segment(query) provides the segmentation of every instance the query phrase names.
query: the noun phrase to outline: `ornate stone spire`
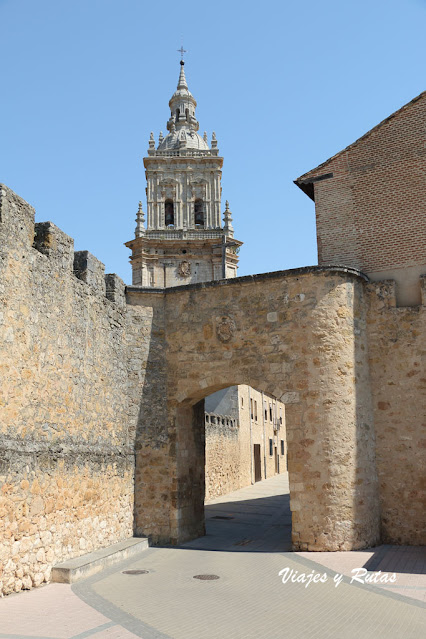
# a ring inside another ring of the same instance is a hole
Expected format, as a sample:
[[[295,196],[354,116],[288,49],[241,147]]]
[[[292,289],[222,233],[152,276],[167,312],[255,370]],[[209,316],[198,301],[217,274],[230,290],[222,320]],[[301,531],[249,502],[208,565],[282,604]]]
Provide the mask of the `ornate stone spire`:
[[[170,112],[170,117],[167,123],[167,130],[170,132],[164,138],[160,137],[157,150],[161,151],[176,150],[181,148],[192,149],[196,149],[202,151],[209,151],[209,145],[206,137],[202,137],[196,133],[199,128],[199,124],[196,118],[195,111],[197,103],[193,96],[189,90],[184,69],[184,61],[180,60],[180,72],[177,87],[169,102]],[[151,139],[149,149],[152,151],[156,148],[154,147]]]
[[[167,156],[170,150],[172,156],[175,152],[180,150],[185,154],[192,154],[195,150],[209,156],[219,156],[218,144],[214,132],[210,147],[206,133],[202,136],[197,133],[199,126],[195,113],[197,103],[189,90],[184,69],[185,62],[181,59],[179,77],[177,87],[169,102],[170,112],[170,117],[167,123],[168,134],[164,136],[160,133],[157,147],[152,133],[149,141],[148,156],[155,156],[159,150],[161,156]],[[182,54],[183,48],[178,51]]]
[[[184,62],[182,59],[180,62],[181,68],[177,88],[169,102],[169,106],[171,111],[171,117],[167,124],[167,128],[170,132],[171,126],[171,121],[174,116],[175,122],[176,128],[184,128],[194,131],[198,131],[199,125],[195,115],[195,109],[197,104],[188,87],[185,75],[184,66]]]
[[[166,131],[150,135],[148,154],[143,159],[147,184],[146,193],[147,211],[145,228],[143,208],[140,202],[136,220],[135,238],[126,244],[132,249],[133,285],[166,287],[236,276],[238,263],[237,249],[242,243],[234,238],[231,213],[227,202],[225,211],[221,185],[223,159],[219,154],[218,144],[215,133],[199,131],[195,115],[196,101],[189,91],[183,61],[177,79],[177,87],[170,100],[170,115]]]
[[[139,204],[136,218],[136,222],[135,237],[138,238],[146,234],[146,231],[144,225],[145,219],[141,201],[139,201]]]
[[[234,229],[232,225],[232,215],[230,210],[229,209],[229,202],[227,201],[225,202],[224,223],[224,232],[227,236],[232,238],[234,234]]]
[[[179,79],[177,87],[178,91],[180,89],[185,89],[187,90],[189,95],[191,95],[189,92],[185,74],[184,67],[184,62],[182,59],[180,62],[181,67],[180,72]]]

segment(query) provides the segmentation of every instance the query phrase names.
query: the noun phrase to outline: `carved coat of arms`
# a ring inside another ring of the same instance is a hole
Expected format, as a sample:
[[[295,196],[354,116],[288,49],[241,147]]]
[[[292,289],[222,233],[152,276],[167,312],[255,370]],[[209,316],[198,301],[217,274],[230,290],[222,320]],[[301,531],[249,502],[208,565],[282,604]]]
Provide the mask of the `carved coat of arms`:
[[[216,329],[217,336],[219,340],[226,343],[226,342],[230,341],[234,334],[236,329],[235,321],[229,316],[218,318],[218,323]]]
[[[185,278],[190,276],[191,272],[191,266],[190,262],[186,261],[182,261],[178,266],[178,275]]]

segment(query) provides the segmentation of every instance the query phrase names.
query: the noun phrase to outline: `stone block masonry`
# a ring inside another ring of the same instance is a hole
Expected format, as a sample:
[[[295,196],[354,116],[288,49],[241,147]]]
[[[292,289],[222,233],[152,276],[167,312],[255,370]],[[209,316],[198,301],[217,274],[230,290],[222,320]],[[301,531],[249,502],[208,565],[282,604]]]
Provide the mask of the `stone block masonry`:
[[[206,440],[205,477],[205,500],[229,493],[250,483],[250,479],[244,483],[241,478],[242,473],[241,464],[241,435],[238,421],[228,416],[224,416],[206,412],[205,417]],[[243,470],[250,470],[250,460]]]
[[[322,266],[164,289],[128,287],[115,275],[104,276],[102,264],[88,252],[73,253],[73,241],[51,222],[34,224],[34,209],[6,187],[0,186],[0,578],[2,594],[32,587],[49,580],[52,565],[136,535],[147,535],[155,543],[177,543],[204,533],[205,456],[204,397],[228,386],[248,384],[285,402],[293,547],[302,550],[345,550],[375,545],[380,539],[395,543],[425,543],[423,469],[426,465],[422,424],[424,412],[425,277],[421,278],[422,305],[397,308],[394,282],[373,282],[354,268]]]
[[[151,504],[156,503],[156,517],[169,515],[168,528],[161,532],[175,544],[200,534],[203,529],[204,461],[200,407],[205,396],[227,386],[246,384],[279,398],[293,402],[286,406],[289,468],[294,547],[299,549],[332,550],[359,548],[377,543],[379,536],[378,490],[375,463],[374,428],[367,358],[365,278],[352,270],[311,268],[170,289],[157,294],[163,298],[161,318],[167,347],[164,354],[167,391],[162,414],[154,417],[149,429],[162,431],[162,452],[146,439],[147,424],[144,433],[145,442],[137,452],[137,457],[156,455],[156,471],[163,479],[152,487],[148,497],[135,485],[141,500],[136,516],[139,528],[152,527]],[[129,290],[129,302],[138,305],[151,293],[133,288]],[[170,500],[162,500],[161,493],[171,494]],[[154,396],[159,401],[156,386],[152,385]]]
[[[426,405],[426,378],[425,373],[426,351],[426,313],[425,278],[421,278],[423,306],[398,308],[396,304],[395,281],[371,283],[369,289],[370,308],[368,325],[370,370],[373,392],[374,419],[375,423],[377,465],[380,487],[382,539],[383,543],[391,543],[424,545],[426,541],[426,439],[425,435]]]
[[[205,398],[205,408],[209,409],[205,415],[205,500],[211,499],[229,493],[287,470],[287,445],[285,431],[285,406],[278,400],[245,385],[232,386]],[[229,414],[225,413],[217,414],[221,410],[228,410]],[[274,321],[277,321],[277,313],[273,313]]]
[[[51,222],[34,224],[34,210],[6,187],[1,186],[0,219],[0,416],[0,586],[3,594],[48,582],[52,564],[133,536],[133,492],[134,458],[131,394],[132,384],[127,363],[134,347],[128,340],[123,282],[116,275],[103,276],[103,265],[86,251],[74,254],[73,241]]]

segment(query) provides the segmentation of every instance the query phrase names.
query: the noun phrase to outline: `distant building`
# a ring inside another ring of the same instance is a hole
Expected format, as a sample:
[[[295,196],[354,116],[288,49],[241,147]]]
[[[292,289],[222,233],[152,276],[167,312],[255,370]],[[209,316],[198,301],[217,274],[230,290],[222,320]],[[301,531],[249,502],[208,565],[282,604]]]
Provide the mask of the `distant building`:
[[[240,385],[227,388],[211,395],[205,399],[206,444],[206,500],[224,494],[239,488],[287,471],[287,449],[284,404],[270,395],[256,390],[246,385]]]

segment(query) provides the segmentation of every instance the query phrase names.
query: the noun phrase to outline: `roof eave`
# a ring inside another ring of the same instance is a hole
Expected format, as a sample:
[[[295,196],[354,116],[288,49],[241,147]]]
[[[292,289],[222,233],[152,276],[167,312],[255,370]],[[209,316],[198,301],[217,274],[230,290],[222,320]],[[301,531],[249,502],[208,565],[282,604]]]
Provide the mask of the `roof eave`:
[[[298,178],[298,179],[294,180],[294,184],[295,184],[311,199],[315,202],[314,191],[314,187],[312,182],[307,183],[303,181]]]
[[[384,125],[418,101],[426,96],[426,92],[425,90],[409,102],[401,107],[383,120],[352,143],[323,162],[314,168],[305,173],[293,182],[315,202],[313,182],[319,179],[317,178],[313,180],[306,176],[316,175],[320,169],[324,169],[331,162],[344,153],[349,151],[360,142],[373,134]],[[328,177],[332,177],[332,174],[326,174],[318,178],[321,179],[325,179]]]

